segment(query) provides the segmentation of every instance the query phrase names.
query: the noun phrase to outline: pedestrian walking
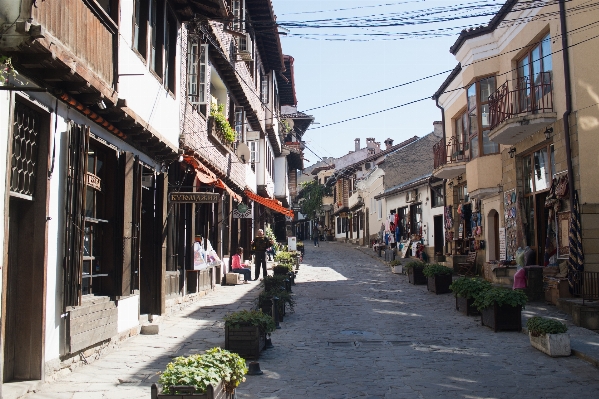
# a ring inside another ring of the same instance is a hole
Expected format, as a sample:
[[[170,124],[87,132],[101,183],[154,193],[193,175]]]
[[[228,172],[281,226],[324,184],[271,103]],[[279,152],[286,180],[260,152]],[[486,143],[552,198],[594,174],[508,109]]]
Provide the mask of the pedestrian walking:
[[[267,276],[266,262],[266,249],[274,245],[271,240],[264,236],[264,231],[261,229],[259,229],[256,236],[251,244],[251,248],[253,252],[255,257],[254,261],[255,265],[255,281],[260,277],[260,266],[262,266],[263,274],[265,276]]]
[[[313,235],[314,245],[315,247],[319,246],[319,233],[318,224],[315,224],[313,231]]]

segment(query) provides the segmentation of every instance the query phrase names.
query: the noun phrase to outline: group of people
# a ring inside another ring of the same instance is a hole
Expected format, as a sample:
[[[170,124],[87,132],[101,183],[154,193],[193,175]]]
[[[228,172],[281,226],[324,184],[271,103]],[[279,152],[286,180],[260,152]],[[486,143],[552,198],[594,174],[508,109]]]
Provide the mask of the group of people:
[[[318,223],[315,223],[312,237],[314,242],[315,247],[319,246],[319,241],[322,240],[326,241],[327,234],[328,235],[330,235],[330,230],[327,226],[323,226],[323,225],[317,222]]]
[[[251,243],[251,249],[255,257],[254,261],[255,265],[255,275],[254,282],[260,278],[260,269],[262,269],[263,275],[267,277],[266,260],[267,254],[274,256],[274,243],[269,238],[265,236],[263,230],[259,228],[257,235]],[[231,258],[231,272],[243,274],[246,285],[251,279],[251,269],[242,265],[241,260],[244,250],[241,246]]]

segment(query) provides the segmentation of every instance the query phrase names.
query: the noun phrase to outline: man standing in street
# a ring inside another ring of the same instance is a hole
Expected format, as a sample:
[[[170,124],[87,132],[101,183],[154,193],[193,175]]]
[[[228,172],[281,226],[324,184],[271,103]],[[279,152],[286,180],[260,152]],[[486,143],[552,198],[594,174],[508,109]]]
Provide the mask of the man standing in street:
[[[255,238],[251,244],[252,251],[254,252],[255,258],[255,281],[260,277],[260,266],[262,266],[263,274],[265,276],[267,276],[266,262],[266,250],[273,245],[271,240],[264,236],[264,231],[261,229],[259,229]]]

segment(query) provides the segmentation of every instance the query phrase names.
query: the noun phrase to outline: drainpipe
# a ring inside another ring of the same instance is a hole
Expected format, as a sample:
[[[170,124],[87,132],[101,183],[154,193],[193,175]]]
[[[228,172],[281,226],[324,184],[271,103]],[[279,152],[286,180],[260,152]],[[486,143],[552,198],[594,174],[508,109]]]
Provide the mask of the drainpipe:
[[[574,207],[574,183],[571,150],[569,121],[569,117],[572,110],[570,69],[567,34],[566,19],[565,0],[560,0],[559,3],[560,19],[562,43],[562,50],[564,69],[564,76],[566,103],[566,110],[563,116],[564,132],[565,146],[566,150],[567,170],[569,193],[570,207],[570,211],[573,211]]]

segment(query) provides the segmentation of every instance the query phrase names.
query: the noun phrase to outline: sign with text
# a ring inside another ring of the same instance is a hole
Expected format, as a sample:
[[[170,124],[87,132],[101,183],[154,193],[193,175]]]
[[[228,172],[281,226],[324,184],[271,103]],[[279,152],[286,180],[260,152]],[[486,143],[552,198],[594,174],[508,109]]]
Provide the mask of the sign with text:
[[[216,193],[192,192],[184,192],[180,193],[169,193],[169,201],[173,203],[215,203],[219,201],[220,194]]]
[[[506,260],[506,239],[505,228],[501,227],[503,228],[499,228],[499,253],[500,259],[498,259],[502,261]]]

